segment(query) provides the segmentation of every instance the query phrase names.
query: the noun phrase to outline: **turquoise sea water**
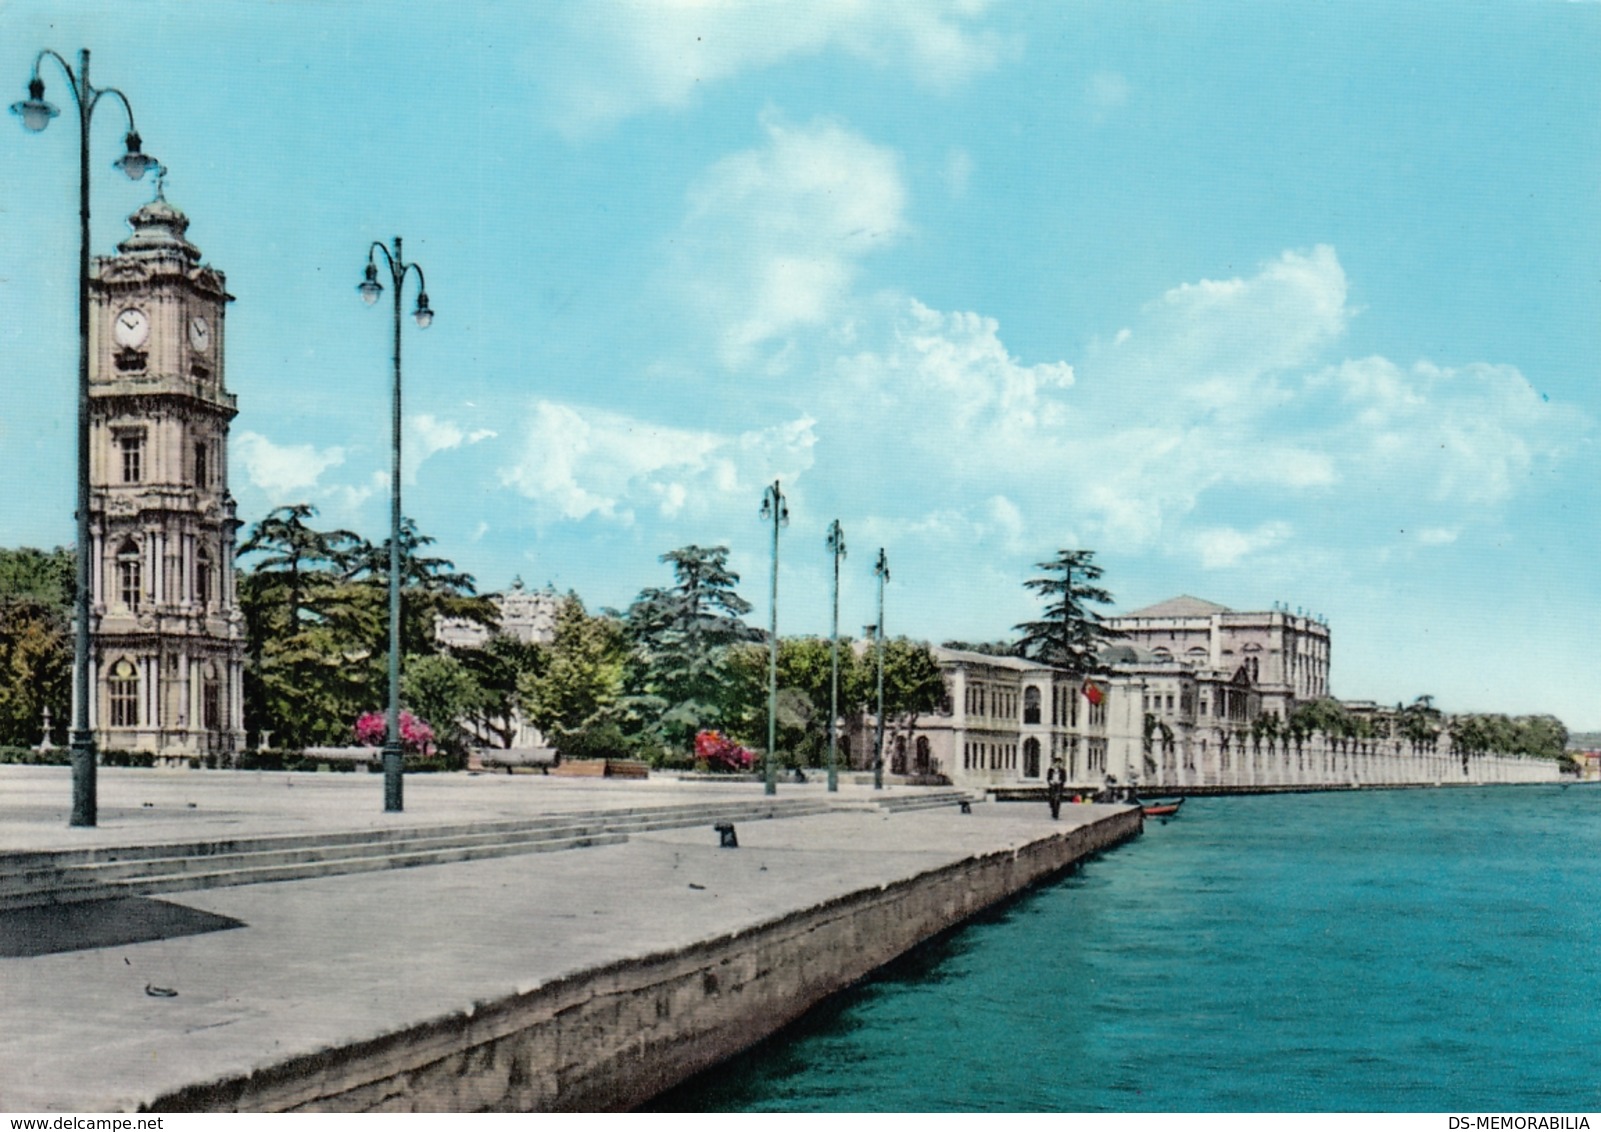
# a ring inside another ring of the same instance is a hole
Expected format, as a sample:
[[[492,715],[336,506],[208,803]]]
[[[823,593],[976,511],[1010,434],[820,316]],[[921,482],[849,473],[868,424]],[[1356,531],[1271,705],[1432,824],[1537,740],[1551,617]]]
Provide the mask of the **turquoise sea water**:
[[[1187,801],[1183,815],[982,919],[924,947],[760,1047],[656,1100],[662,1110],[901,1110],[1594,1112],[1601,1109],[1601,786],[1550,786],[1205,799]]]

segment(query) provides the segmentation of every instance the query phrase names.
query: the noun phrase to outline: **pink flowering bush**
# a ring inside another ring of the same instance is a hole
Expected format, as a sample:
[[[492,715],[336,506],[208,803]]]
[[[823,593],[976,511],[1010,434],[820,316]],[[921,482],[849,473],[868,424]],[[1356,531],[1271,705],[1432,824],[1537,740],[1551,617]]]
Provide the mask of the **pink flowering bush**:
[[[435,734],[429,724],[413,715],[410,711],[402,710],[399,714],[399,728],[403,751],[425,755],[433,755]],[[385,712],[371,711],[360,716],[355,725],[355,737],[360,745],[372,747],[382,746],[387,739],[387,716]]]
[[[755,763],[755,754],[747,748],[734,742],[716,730],[701,730],[695,738],[695,754],[697,763],[703,763],[708,770],[723,772],[738,772],[751,770]]]

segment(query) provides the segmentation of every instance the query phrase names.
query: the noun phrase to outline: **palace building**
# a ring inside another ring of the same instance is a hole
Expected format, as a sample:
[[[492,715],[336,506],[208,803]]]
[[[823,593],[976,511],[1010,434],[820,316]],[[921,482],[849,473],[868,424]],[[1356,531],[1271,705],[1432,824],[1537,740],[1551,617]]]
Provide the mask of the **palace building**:
[[[185,237],[190,220],[165,200],[160,187],[156,198],[128,218],[133,231],[112,256],[94,258],[90,283],[90,471],[92,700],[89,719],[100,748],[154,752],[160,762],[199,760],[226,765],[243,746],[243,624],[237,605],[234,558],[238,522],[228,485],[227,436],[237,403],[225,387],[225,306],[231,301],[222,272],[202,263],[200,250]]]
[[[1297,703],[1329,695],[1330,632],[1326,622],[1280,607],[1264,612],[1238,612],[1221,605],[1185,595],[1120,616],[1107,618],[1107,626],[1121,633],[1123,642],[1148,651],[1153,660],[1177,662],[1232,674],[1243,668],[1262,696],[1262,711],[1287,719]]]

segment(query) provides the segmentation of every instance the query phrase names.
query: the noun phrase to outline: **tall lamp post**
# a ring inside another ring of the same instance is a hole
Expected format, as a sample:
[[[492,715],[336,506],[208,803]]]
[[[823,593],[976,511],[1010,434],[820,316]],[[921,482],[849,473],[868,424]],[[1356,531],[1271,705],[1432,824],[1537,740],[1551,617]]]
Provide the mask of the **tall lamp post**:
[[[403,811],[403,755],[399,716],[400,683],[401,491],[402,354],[402,289],[407,274],[415,269],[419,283],[417,303],[413,316],[420,328],[427,328],[432,321],[422,266],[403,261],[401,237],[394,237],[392,254],[380,241],[371,243],[364,279],[357,289],[368,306],[376,303],[384,288],[378,280],[375,254],[381,252],[389,268],[393,285],[393,362],[391,520],[389,578],[389,633],[387,731],[383,750],[384,808],[387,813]]]
[[[778,646],[777,627],[777,609],[780,527],[788,524],[788,512],[787,501],[781,490],[779,481],[775,480],[773,484],[764,490],[759,517],[772,522],[772,563],[770,595],[768,721],[768,739],[765,772],[765,794],[776,795],[776,707]]]
[[[837,723],[839,714],[838,697],[839,673],[839,624],[840,562],[846,555],[845,539],[839,521],[835,518],[829,527],[826,543],[833,560],[833,590],[831,668],[831,703],[829,729],[827,790],[835,793],[838,789],[837,758]]]
[[[880,548],[873,572],[878,577],[878,620],[875,627],[877,666],[877,711],[874,768],[874,790],[883,789],[884,703],[884,588],[890,576],[885,549]]]
[[[53,59],[65,74],[78,110],[80,167],[79,322],[77,453],[76,570],[73,716],[69,741],[73,791],[70,826],[95,826],[97,822],[96,743],[89,722],[90,686],[91,549],[90,503],[89,264],[90,251],[89,139],[92,115],[102,95],[112,95],[122,103],[128,120],[124,155],[112,164],[135,181],[157,162],[143,152],[128,99],[116,88],[95,88],[89,81],[90,52],[81,49],[76,73],[59,54],[46,48],[36,55],[28,85],[29,97],[9,107],[28,131],[41,132],[60,111],[44,99],[44,84],[38,72],[44,59]]]

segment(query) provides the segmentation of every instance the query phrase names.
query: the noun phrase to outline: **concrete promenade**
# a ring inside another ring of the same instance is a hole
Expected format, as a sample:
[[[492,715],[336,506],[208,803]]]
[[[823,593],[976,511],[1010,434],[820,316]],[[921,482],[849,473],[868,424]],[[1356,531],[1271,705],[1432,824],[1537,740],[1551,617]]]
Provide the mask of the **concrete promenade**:
[[[1041,804],[883,812],[876,801],[921,793],[847,786],[831,797],[818,782],[780,786],[779,797],[837,802],[831,813],[738,823],[739,850],[722,849],[710,825],[630,834],[623,844],[179,893],[139,903],[177,906],[223,929],[0,960],[0,1110],[27,1113],[161,1109],[451,1110],[627,1107],[749,1043],[920,940],[1096,849],[1138,832],[1138,814],[1125,807],[1067,806],[1055,824]],[[68,829],[69,777],[63,768],[1,768],[0,853],[503,819],[575,811],[761,799],[761,784],[599,781],[522,776],[420,776],[406,780],[406,813],[383,815],[380,776],[102,769],[98,829]]]

